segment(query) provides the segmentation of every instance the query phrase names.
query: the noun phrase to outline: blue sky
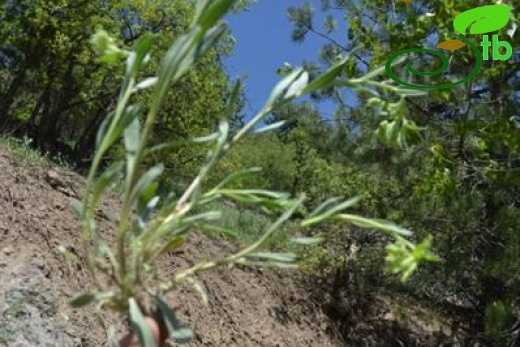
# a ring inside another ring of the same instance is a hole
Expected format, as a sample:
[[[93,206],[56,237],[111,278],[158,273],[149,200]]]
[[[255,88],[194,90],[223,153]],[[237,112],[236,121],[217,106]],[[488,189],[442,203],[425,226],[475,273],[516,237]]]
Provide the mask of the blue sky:
[[[225,60],[226,69],[232,78],[248,75],[246,82],[246,96],[248,100],[244,110],[246,115],[250,116],[261,108],[271,90],[281,77],[276,74],[276,69],[281,67],[283,63],[287,62],[294,66],[300,65],[305,61],[318,61],[320,48],[325,43],[324,39],[309,34],[302,44],[294,43],[291,39],[292,24],[288,20],[286,13],[289,6],[299,7],[304,4],[306,0],[258,0],[258,3],[252,6],[249,11],[230,15],[226,18],[237,41],[234,54]],[[320,0],[312,0],[313,7],[316,11],[316,27],[321,28],[324,16],[320,12]],[[321,103],[318,108],[324,113],[329,114],[333,112],[333,106],[329,103]],[[346,31],[339,30],[338,35],[345,35]]]

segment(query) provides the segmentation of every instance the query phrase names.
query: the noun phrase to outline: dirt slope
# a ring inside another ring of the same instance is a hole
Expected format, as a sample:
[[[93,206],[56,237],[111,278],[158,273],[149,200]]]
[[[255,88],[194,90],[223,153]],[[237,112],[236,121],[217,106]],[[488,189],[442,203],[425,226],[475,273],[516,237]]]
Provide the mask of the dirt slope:
[[[25,167],[20,165],[10,153],[0,147],[0,346],[18,347],[47,346],[102,346],[106,344],[105,331],[97,322],[91,311],[71,309],[66,302],[70,297],[91,284],[81,263],[73,265],[66,263],[56,251],[57,246],[64,246],[81,257],[82,252],[78,241],[81,230],[79,223],[68,207],[70,197],[81,191],[81,177],[46,167]],[[197,340],[189,346],[337,346],[330,334],[331,323],[318,308],[312,307],[306,292],[296,287],[291,279],[292,273],[275,275],[235,268],[233,271],[221,270],[202,275],[201,279],[209,290],[210,300],[209,306],[204,306],[197,295],[186,287],[170,297],[170,303],[179,309],[180,315],[196,332]],[[161,266],[165,274],[190,265],[196,260],[232,247],[199,237],[192,240],[191,244],[184,252],[164,261]],[[109,225],[100,219],[100,227],[110,233]],[[118,204],[115,198],[104,203]],[[118,322],[109,317],[108,323]]]

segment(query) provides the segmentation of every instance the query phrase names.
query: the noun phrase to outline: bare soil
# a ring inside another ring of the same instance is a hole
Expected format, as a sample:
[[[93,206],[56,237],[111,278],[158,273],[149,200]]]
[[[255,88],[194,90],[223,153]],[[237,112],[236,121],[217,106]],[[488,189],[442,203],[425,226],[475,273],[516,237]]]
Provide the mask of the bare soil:
[[[126,328],[116,317],[106,317],[105,328],[99,323],[92,309],[72,309],[67,302],[75,294],[90,287],[91,283],[84,265],[80,262],[66,262],[56,249],[62,245],[82,259],[83,251],[79,243],[81,228],[79,221],[69,208],[69,200],[81,191],[83,179],[77,175],[47,166],[23,166],[6,150],[0,148],[0,346],[19,347],[46,346],[103,346],[107,344],[106,328],[110,324],[116,326],[116,335],[121,336]],[[339,346],[333,334],[332,322],[317,305],[312,304],[309,294],[297,286],[290,272],[271,273],[235,268],[218,270],[201,275],[200,279],[209,291],[209,305],[205,306],[195,292],[189,288],[182,288],[169,298],[170,304],[178,309],[179,315],[197,334],[196,340],[188,346],[263,346],[267,347],[298,346]],[[192,265],[195,261],[223,251],[229,251],[233,246],[196,235],[184,251],[164,259],[160,266],[164,275]],[[101,218],[97,221],[101,229],[111,233],[109,223]],[[108,197],[103,204],[117,206],[118,197]]]

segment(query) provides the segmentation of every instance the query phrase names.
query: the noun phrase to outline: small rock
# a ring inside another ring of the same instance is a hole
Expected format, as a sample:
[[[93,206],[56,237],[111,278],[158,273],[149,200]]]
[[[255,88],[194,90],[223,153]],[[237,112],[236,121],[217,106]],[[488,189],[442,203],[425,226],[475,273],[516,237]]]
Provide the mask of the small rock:
[[[35,260],[34,260],[33,264],[35,265],[37,269],[41,270],[45,269],[45,264],[41,259],[37,259]]]
[[[4,253],[4,254],[9,256],[10,255],[13,253],[14,253],[14,249],[10,246],[7,246],[2,249],[2,253]]]

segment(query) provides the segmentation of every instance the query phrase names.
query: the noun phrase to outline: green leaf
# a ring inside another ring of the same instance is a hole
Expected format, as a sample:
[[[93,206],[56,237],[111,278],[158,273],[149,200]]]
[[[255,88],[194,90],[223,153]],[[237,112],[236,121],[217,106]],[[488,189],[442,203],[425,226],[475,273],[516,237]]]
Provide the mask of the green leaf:
[[[118,223],[118,219],[116,216],[116,214],[112,207],[110,207],[103,209],[102,212],[106,219],[115,225]]]
[[[200,22],[202,17],[203,16],[204,16],[212,1],[213,0],[200,0],[196,2],[196,9],[192,24],[191,25],[193,26]]]
[[[386,69],[384,65],[383,65],[364,75],[362,78],[363,81],[369,81],[380,75],[386,72]],[[403,61],[405,59],[402,59],[399,61]],[[396,63],[392,65],[392,66],[398,63],[397,61]],[[361,87],[360,90],[362,90]]]
[[[317,237],[297,237],[299,238],[294,238],[290,239],[291,244],[292,243],[304,245],[315,245],[323,242],[324,240],[323,238]]]
[[[241,79],[238,79],[233,85],[233,86],[226,102],[226,109],[231,111],[226,113],[230,113],[239,101],[241,94],[242,90],[242,83]]]
[[[217,192],[223,195],[238,196],[260,197],[264,197],[274,199],[286,199],[290,197],[289,193],[276,192],[267,190],[259,189],[221,189]]]
[[[141,114],[143,107],[139,104],[134,104],[136,105],[131,105],[127,107],[121,119],[118,130],[119,134],[122,134],[124,130],[126,130],[134,121]],[[118,135],[119,139],[120,135]]]
[[[82,218],[84,213],[84,206],[82,202],[76,199],[71,199],[69,204],[74,213],[79,217]]]
[[[78,308],[89,304],[93,302],[96,298],[95,294],[89,293],[83,293],[76,296],[72,299],[70,300],[69,304],[73,307]]]
[[[147,208],[149,207],[148,205],[150,201],[155,198],[159,199],[160,198],[156,196],[157,191],[159,187],[159,183],[156,181],[151,183],[140,193],[139,200],[140,207],[138,207],[138,210]]]
[[[213,0],[204,4],[204,6],[199,14],[197,15],[196,20],[197,24],[198,24],[204,28],[212,27],[217,21],[221,19],[223,15],[227,13],[235,1],[236,0]]]
[[[195,60],[202,56],[208,51],[215,46],[222,36],[227,32],[228,28],[225,23],[221,23],[209,29],[205,34],[202,40],[198,44],[198,45],[194,51],[193,59]]]
[[[287,99],[300,96],[305,87],[307,86],[309,78],[309,75],[307,71],[303,71],[301,75],[291,84],[284,96],[284,99]]]
[[[144,174],[140,178],[134,188],[131,195],[131,201],[135,201],[137,197],[141,196],[141,194],[149,188],[153,181],[159,177],[163,173],[164,169],[164,164],[160,163],[151,168]]]
[[[213,190],[214,191],[218,190],[225,186],[226,185],[235,181],[252,175],[258,173],[262,171],[262,169],[258,167],[252,167],[254,168],[250,168],[234,172],[228,176],[217,185]]]
[[[357,226],[364,228],[368,228],[380,230],[388,233],[395,238],[396,235],[409,236],[413,234],[408,230],[398,226],[390,221],[375,219],[369,219],[354,215],[346,214],[341,214],[334,217],[337,219],[347,221]]]
[[[122,136],[123,132],[134,120],[141,113],[142,107],[141,105],[129,105],[125,110],[123,115],[116,126],[111,133],[108,133],[115,116],[115,112],[110,112],[108,116],[104,120],[101,125],[98,131],[96,138],[96,149],[99,149],[103,142],[106,150],[108,148],[116,141]]]
[[[134,92],[145,89],[147,89],[153,86],[157,83],[158,79],[157,77],[149,77],[138,83],[134,88]]]
[[[200,296],[204,304],[207,305],[209,304],[209,298],[206,290],[202,284],[198,281],[192,278],[187,278],[187,279],[192,285],[195,290]]]
[[[256,253],[252,253],[247,256],[247,258],[256,258],[260,259],[286,263],[292,263],[296,261],[297,260],[297,256],[293,253],[281,253],[263,252],[260,252]]]
[[[144,60],[147,55],[150,51],[152,47],[154,40],[160,35],[147,32],[142,34],[134,45],[133,48],[134,55],[133,59],[129,60],[127,67],[127,76],[136,76],[140,70]]]
[[[130,318],[133,326],[138,336],[140,343],[141,347],[157,347],[156,342],[148,325],[143,315],[134,298],[130,298],[129,301]]]
[[[113,163],[110,167],[106,169],[96,182],[93,192],[92,200],[91,205],[96,206],[102,194],[107,187],[116,180],[122,169],[124,164],[121,160],[117,162]]]
[[[185,237],[183,236],[177,236],[168,242],[168,243],[163,249],[161,253],[168,253],[172,252],[182,246],[185,242]]]
[[[396,92],[397,94],[403,96],[421,96],[426,95],[429,93],[425,90],[411,89],[400,87],[396,89]]]
[[[127,181],[132,175],[133,170],[134,172],[135,161],[140,140],[140,125],[139,118],[135,117],[132,121],[126,128],[124,131],[124,140],[126,157],[127,177]]]
[[[267,105],[272,105],[275,101],[281,94],[287,88],[298,78],[300,77],[303,72],[303,68],[299,68],[281,80],[273,89],[269,98],[267,102]]]
[[[184,218],[183,221],[185,223],[194,223],[198,221],[217,221],[221,219],[222,217],[222,212],[220,211],[211,211],[203,213]]]
[[[175,313],[161,297],[154,296],[156,302],[160,313],[167,328],[169,333],[169,337],[179,344],[183,344],[188,343],[195,337],[194,333],[190,329],[180,322]]]
[[[361,197],[355,197],[340,203],[333,207],[328,208],[334,200],[328,200],[316,209],[320,211],[325,210],[321,215],[316,216],[317,212],[315,211],[307,218],[301,222],[301,227],[307,227],[311,225],[317,224],[325,220],[330,218],[339,212],[349,208],[358,203]]]
[[[339,202],[342,199],[339,197],[333,197],[335,198],[330,198],[325,201],[322,203],[311,212],[308,217],[310,218],[314,217],[323,211],[328,207]]]
[[[110,111],[107,116],[102,122],[100,126],[96,135],[96,149],[99,149],[101,144],[105,138],[109,127],[115,115],[115,111]]]
[[[341,61],[337,63],[330,68],[325,72],[314,79],[301,91],[301,95],[305,95],[319,90],[327,88],[331,86],[335,80],[341,73],[347,60],[347,57]]]
[[[265,132],[274,130],[279,128],[286,124],[286,122],[284,119],[283,121],[279,121],[260,128],[255,130],[254,133],[257,134]]]
[[[228,237],[232,239],[236,239],[239,237],[238,236],[237,232],[231,229],[217,226],[210,224],[205,224],[201,226],[202,231],[206,233],[207,234],[219,234]]]
[[[148,222],[150,215],[153,211],[157,205],[161,197],[155,195],[157,192],[159,185],[160,184],[156,181],[150,184],[141,194],[138,199],[137,209],[137,213],[140,219],[143,223]]]
[[[198,27],[194,27],[185,34],[178,38],[168,50],[161,63],[158,75],[159,77],[154,92],[153,101],[157,106],[162,102],[163,98],[171,83],[176,81],[185,74],[199,56],[203,55],[208,50],[215,45],[222,34],[226,31],[226,27],[224,23],[212,28],[206,32],[202,30]],[[201,37],[202,32],[206,35]]]
[[[496,31],[506,26],[510,18],[509,14],[513,7],[501,5],[489,5],[475,8],[464,12],[458,15],[453,22],[455,30],[465,35],[467,29],[471,26],[470,30],[470,34],[482,34]]]
[[[219,138],[220,135],[218,131],[214,133],[207,136],[193,138],[192,141],[196,142],[197,143],[203,143],[213,141]]]

